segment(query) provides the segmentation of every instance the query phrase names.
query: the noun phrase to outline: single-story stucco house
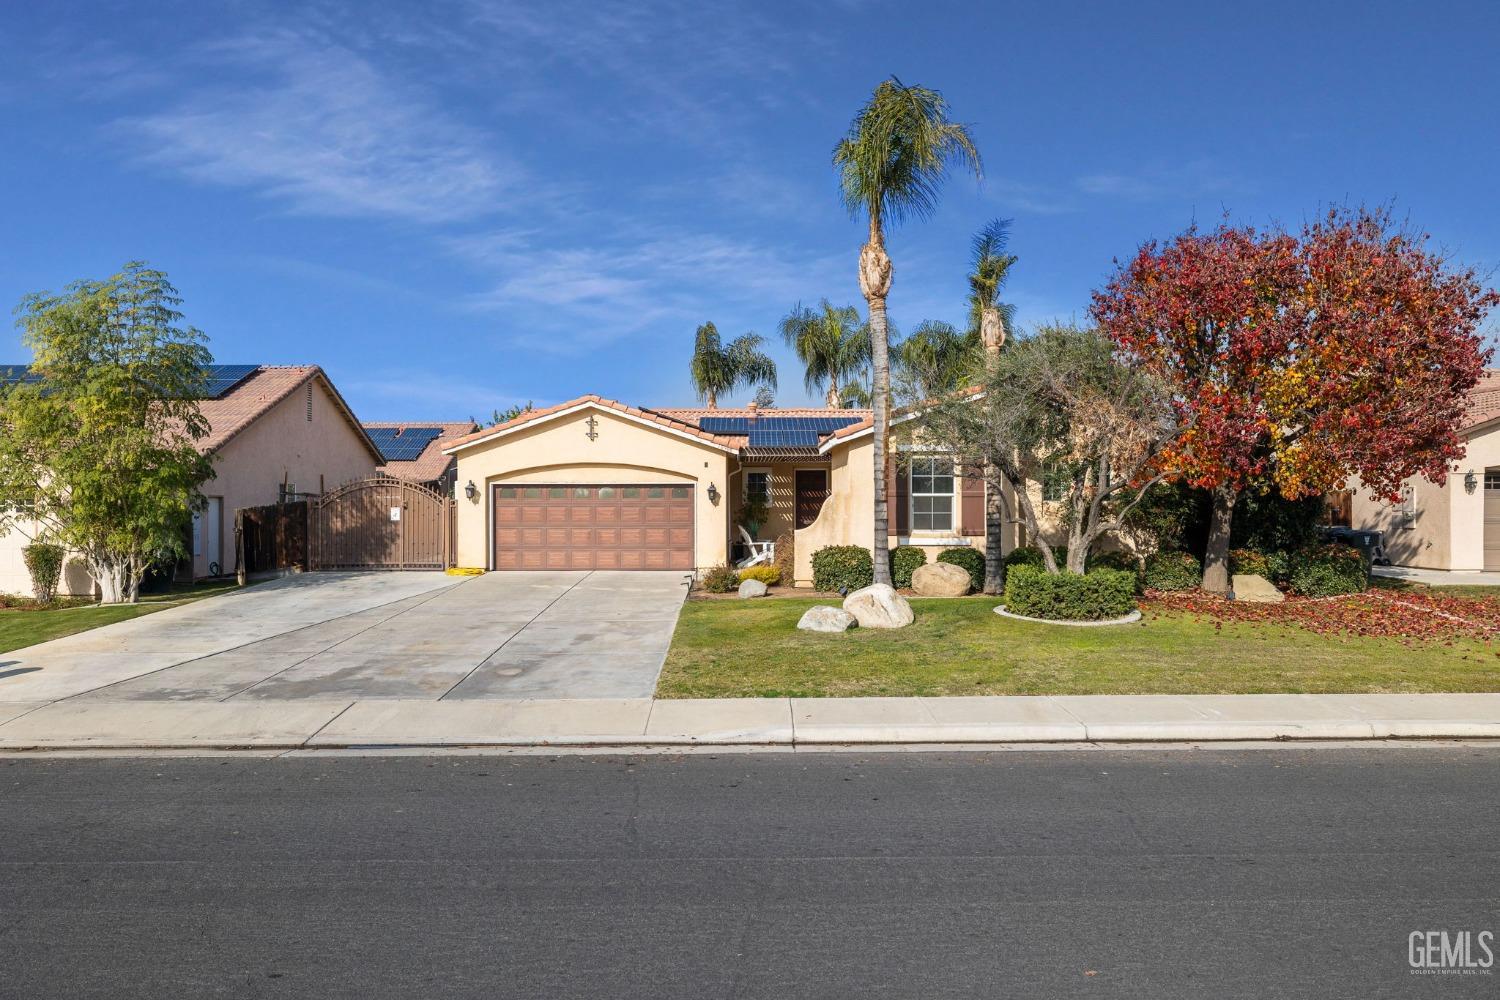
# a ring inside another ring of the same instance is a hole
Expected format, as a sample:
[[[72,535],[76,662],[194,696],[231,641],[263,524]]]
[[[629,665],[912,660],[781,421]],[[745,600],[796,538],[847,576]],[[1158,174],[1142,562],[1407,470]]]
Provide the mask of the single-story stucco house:
[[[1385,551],[1393,565],[1460,572],[1500,571],[1500,370],[1488,370],[1470,395],[1461,434],[1465,449],[1464,457],[1450,466],[1445,481],[1436,484],[1420,477],[1406,481],[1399,504],[1391,504],[1356,486],[1350,499],[1350,523],[1353,528],[1382,531]]]
[[[385,457],[375,473],[425,486],[444,496],[452,495],[456,472],[456,459],[443,453],[444,441],[477,431],[478,425],[472,421],[448,422],[411,422],[365,421],[363,427]]]
[[[191,574],[195,580],[235,572],[234,512],[238,509],[275,503],[284,497],[320,493],[351,480],[372,476],[384,458],[320,366],[215,365],[210,367],[210,397],[201,401],[200,410],[212,430],[198,445],[214,458],[215,476],[201,487],[208,506],[193,518]],[[0,593],[31,594],[31,580],[21,552],[35,534],[36,526],[21,525],[0,536]],[[61,593],[86,596],[95,593],[94,582],[77,559],[69,559],[59,588]],[[178,571],[186,577],[186,564]]]
[[[796,585],[812,584],[811,554],[830,544],[870,545],[873,534],[873,420],[869,409],[647,409],[590,394],[443,442],[443,452],[457,459],[456,557],[458,565],[497,570],[557,568],[703,570],[730,562],[740,535],[739,513],[747,495],[759,495],[770,509],[757,541],[794,537]],[[984,547],[984,484],[940,451],[905,445],[894,448],[887,472],[891,511],[890,545],[909,544],[929,549],[929,561],[947,547]],[[1003,548],[1015,545],[1015,528],[1008,525]]]

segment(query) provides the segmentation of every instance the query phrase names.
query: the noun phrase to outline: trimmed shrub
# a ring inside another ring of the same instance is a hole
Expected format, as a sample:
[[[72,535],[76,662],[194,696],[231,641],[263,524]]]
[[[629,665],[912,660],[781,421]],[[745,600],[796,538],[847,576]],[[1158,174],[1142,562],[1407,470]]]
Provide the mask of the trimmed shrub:
[[[910,588],[914,571],[927,563],[927,555],[924,549],[914,546],[899,546],[891,551],[891,572],[893,585],[897,588]]]
[[[1014,614],[1051,620],[1098,621],[1123,617],[1135,609],[1135,574],[1115,569],[1097,569],[1082,575],[1070,573],[1050,574],[1030,566],[1016,566],[1008,573],[1004,598],[1006,610]]]
[[[48,604],[55,599],[65,554],[63,547],[50,543],[33,543],[23,548],[23,558],[32,580],[34,595],[39,603]]]
[[[1258,575],[1268,579],[1272,578],[1269,558],[1264,554],[1250,549],[1230,549],[1229,556],[1231,573],[1238,574]]]
[[[775,565],[758,565],[738,570],[738,580],[742,582],[746,580],[756,580],[765,584],[769,587],[779,584],[782,578],[781,569]]]
[[[1040,569],[1045,568],[1042,553],[1038,548],[1030,546],[1015,548],[1004,557],[1003,562],[1007,569],[1013,566],[1030,566]],[[1066,548],[1061,546],[1053,546],[1053,554],[1056,562],[1060,568],[1066,561]]]
[[[1289,578],[1291,566],[1291,557],[1287,551],[1275,551],[1264,554],[1268,576],[1273,582],[1282,583],[1286,582]]]
[[[1289,576],[1292,592],[1307,597],[1323,597],[1364,592],[1369,582],[1369,566],[1362,551],[1349,546],[1334,544],[1322,544],[1304,549],[1291,556]]]
[[[958,566],[969,573],[972,587],[976,592],[983,591],[985,576],[985,557],[983,551],[970,547],[944,549],[935,561]]]
[[[870,586],[873,581],[873,561],[869,549],[852,545],[826,546],[812,555],[812,564],[815,589],[822,591],[853,591]]]
[[[1199,587],[1202,579],[1202,569],[1198,560],[1187,552],[1158,552],[1147,560],[1142,581],[1146,588],[1167,591],[1189,590]]]
[[[1141,594],[1144,590],[1140,560],[1135,554],[1124,550],[1113,550],[1099,553],[1091,553],[1087,562],[1087,568],[1090,572],[1096,569],[1108,569],[1128,573],[1134,581],[1134,593]]]
[[[731,567],[727,565],[711,568],[701,576],[700,585],[703,589],[711,593],[727,593],[737,590],[740,580],[739,574]]]

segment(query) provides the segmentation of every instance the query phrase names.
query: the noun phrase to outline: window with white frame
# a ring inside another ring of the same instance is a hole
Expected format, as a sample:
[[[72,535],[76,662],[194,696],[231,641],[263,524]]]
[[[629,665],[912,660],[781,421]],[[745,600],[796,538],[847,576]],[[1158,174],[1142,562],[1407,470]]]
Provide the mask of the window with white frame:
[[[770,499],[770,472],[765,470],[747,471],[745,483],[745,494],[747,502],[757,501],[763,504],[769,505]]]
[[[946,456],[912,456],[910,467],[910,504],[911,530],[919,532],[932,531],[951,532],[954,527],[954,493],[955,481],[953,461]]]

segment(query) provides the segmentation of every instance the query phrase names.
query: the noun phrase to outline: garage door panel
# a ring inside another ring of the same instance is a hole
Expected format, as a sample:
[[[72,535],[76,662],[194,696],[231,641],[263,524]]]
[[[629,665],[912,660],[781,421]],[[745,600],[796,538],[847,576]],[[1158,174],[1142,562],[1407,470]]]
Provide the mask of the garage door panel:
[[[593,486],[537,486],[496,488],[493,492],[494,566],[498,569],[691,569],[694,564],[694,492],[692,486],[608,485]]]

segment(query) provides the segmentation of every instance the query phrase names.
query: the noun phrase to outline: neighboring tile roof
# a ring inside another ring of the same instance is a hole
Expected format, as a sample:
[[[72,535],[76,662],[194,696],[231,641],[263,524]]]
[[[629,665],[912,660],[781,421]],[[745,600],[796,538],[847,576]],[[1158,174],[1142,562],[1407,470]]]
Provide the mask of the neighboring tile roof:
[[[386,462],[377,469],[378,473],[411,482],[426,483],[439,479],[447,470],[452,458],[443,454],[444,440],[468,434],[476,430],[478,425],[471,421],[448,422],[430,421],[415,421],[393,422],[366,421],[362,423],[366,429],[387,428],[432,427],[441,429],[439,437],[431,442],[415,460]]]
[[[528,411],[508,421],[456,438],[440,442],[444,451],[462,447],[563,411],[591,403],[629,415],[699,439],[725,449],[737,449],[736,439],[704,432],[693,423],[658,412],[631,406],[592,393],[553,406]]]
[[[370,451],[380,460],[380,453],[369,440],[350,408],[317,364],[304,366],[262,366],[252,375],[220,398],[200,401],[200,412],[210,425],[210,434],[198,442],[198,447],[206,453],[218,450],[256,420],[313,379],[318,380]]]
[[[1488,369],[1481,377],[1478,383],[1468,396],[1467,412],[1463,424],[1465,429],[1492,421],[1500,417],[1500,370]]]

